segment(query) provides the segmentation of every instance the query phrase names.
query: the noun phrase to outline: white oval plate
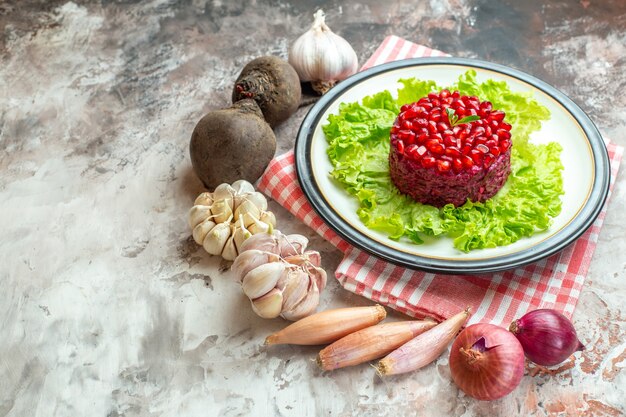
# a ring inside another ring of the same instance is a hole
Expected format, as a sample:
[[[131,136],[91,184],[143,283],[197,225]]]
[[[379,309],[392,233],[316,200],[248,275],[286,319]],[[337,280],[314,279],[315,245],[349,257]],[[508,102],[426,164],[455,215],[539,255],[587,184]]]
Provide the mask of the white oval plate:
[[[534,77],[510,68],[481,61],[455,58],[419,58],[394,62],[375,67],[355,75],[332,89],[310,110],[302,124],[296,142],[296,167],[301,187],[315,210],[338,234],[354,245],[379,257],[407,267],[445,273],[482,273],[513,268],[535,261],[559,251],[579,237],[591,224],[599,213],[608,193],[610,171],[608,155],[605,145],[597,129],[581,109],[562,93]],[[329,174],[333,168],[326,153],[327,141],[322,129],[330,114],[338,114],[339,104],[359,101],[364,97],[385,90],[395,94],[401,86],[398,79],[414,77],[425,80],[433,80],[439,85],[452,85],[467,69],[475,69],[479,81],[490,79],[506,82],[511,90],[517,92],[532,92],[535,99],[550,110],[551,119],[543,123],[541,130],[532,135],[531,140],[535,143],[559,142],[562,146],[563,182],[565,193],[562,197],[562,210],[548,230],[519,240],[511,245],[473,251],[466,253],[454,248],[451,238],[445,237],[430,238],[423,244],[392,240],[382,233],[367,228],[357,216],[358,201],[333,180]]]

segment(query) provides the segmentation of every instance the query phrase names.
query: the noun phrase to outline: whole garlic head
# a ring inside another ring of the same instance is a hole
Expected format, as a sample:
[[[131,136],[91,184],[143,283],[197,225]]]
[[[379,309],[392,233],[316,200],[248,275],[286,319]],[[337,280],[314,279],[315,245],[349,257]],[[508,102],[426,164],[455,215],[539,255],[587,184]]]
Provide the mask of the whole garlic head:
[[[227,260],[234,260],[240,252],[245,240],[257,233],[272,231],[276,224],[276,219],[273,213],[267,210],[267,201],[263,195],[255,190],[251,183],[240,179],[231,185],[225,183],[218,186],[212,193],[206,192],[199,195],[189,213],[189,223],[194,241],[203,247],[209,254],[220,255]]]
[[[250,299],[254,313],[264,318],[274,318],[279,316],[294,321],[309,315],[315,311],[319,303],[319,296],[326,284],[326,272],[320,265],[321,256],[318,252],[305,250],[309,240],[300,235],[285,235],[276,230],[271,234],[263,233],[252,236],[242,246],[242,250],[230,268],[241,283],[243,291]]]
[[[320,9],[314,15],[314,22],[311,28],[297,39],[292,46],[289,53],[288,61],[296,71],[301,81],[305,82],[310,81],[314,89],[322,95],[337,82],[342,80],[355,73],[358,67],[358,58],[353,48],[344,38],[332,32],[325,22],[325,13]]]

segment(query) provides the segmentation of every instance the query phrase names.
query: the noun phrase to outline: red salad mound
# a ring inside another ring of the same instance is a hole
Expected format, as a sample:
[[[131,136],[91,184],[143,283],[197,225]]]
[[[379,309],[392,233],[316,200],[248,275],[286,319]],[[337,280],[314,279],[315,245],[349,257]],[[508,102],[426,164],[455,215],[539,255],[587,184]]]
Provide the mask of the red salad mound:
[[[469,199],[474,202],[483,202],[492,197],[502,188],[510,173],[511,125],[504,122],[505,112],[492,109],[492,104],[472,96],[461,96],[458,91],[443,90],[438,93],[431,93],[414,103],[404,105],[391,130],[390,139],[391,143],[389,159],[391,179],[398,189],[420,203],[441,207],[447,204],[462,205]]]

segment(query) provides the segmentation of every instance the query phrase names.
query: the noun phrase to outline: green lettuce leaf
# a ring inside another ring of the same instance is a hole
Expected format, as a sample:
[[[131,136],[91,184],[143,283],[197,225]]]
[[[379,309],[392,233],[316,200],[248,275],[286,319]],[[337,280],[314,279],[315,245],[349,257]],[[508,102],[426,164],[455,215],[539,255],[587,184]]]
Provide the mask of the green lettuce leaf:
[[[449,205],[440,209],[418,203],[399,192],[390,180],[388,161],[390,129],[402,105],[416,101],[430,92],[442,90],[434,81],[426,81],[413,78],[398,80],[402,85],[395,99],[388,90],[363,98],[361,103],[342,103],[337,114],[329,116],[328,121],[323,127],[328,143],[327,154],[333,166],[330,175],[359,201],[358,216],[367,227],[384,233],[394,240],[404,239],[417,244],[423,243],[425,236],[447,236],[453,239],[455,247],[463,251],[507,245],[548,228],[552,220],[562,210],[560,197],[563,193],[562,173],[563,167],[560,161],[561,146],[556,142],[539,145],[530,142],[530,135],[541,128],[541,122],[550,119],[550,112],[528,94],[512,92],[506,83],[491,80],[481,83],[477,81],[475,71],[471,70],[461,76],[455,84],[447,87],[451,90],[459,90],[462,95],[474,95],[492,102],[493,106],[506,112],[507,121],[513,126],[511,133],[513,143],[511,159],[512,172],[507,182],[497,195],[484,203],[468,202],[459,208]]]

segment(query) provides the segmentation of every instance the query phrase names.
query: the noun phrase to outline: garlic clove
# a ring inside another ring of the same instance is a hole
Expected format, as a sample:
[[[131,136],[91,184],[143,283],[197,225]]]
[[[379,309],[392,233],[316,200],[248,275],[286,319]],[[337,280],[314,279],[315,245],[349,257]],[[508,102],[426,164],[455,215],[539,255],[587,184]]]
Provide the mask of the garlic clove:
[[[231,268],[236,279],[241,282],[243,278],[246,274],[260,265],[279,261],[280,257],[276,254],[270,252],[266,252],[254,249],[241,252],[234,261]]]
[[[211,211],[215,217],[214,220],[217,223],[223,223],[229,221],[228,219],[233,215],[231,207],[226,199],[220,199],[215,201],[211,207]]]
[[[263,211],[267,209],[268,205],[267,206],[267,201],[265,197],[262,193],[258,192],[255,192],[244,195],[242,198],[243,201],[248,201],[252,203],[261,211]]]
[[[301,254],[291,255],[284,258],[286,262],[296,265],[303,265],[310,264],[319,267],[321,263],[321,256],[319,252],[311,250],[308,250]]]
[[[254,223],[254,220],[259,218],[261,214],[261,210],[251,201],[245,200],[235,209],[234,217],[236,221],[243,217],[244,225],[247,227]]]
[[[274,214],[270,211],[262,211],[259,220],[267,224],[271,224],[272,226],[276,226],[276,218]]]
[[[207,234],[202,244],[204,249],[211,255],[220,255],[230,235],[230,225],[227,223],[219,223]]]
[[[231,233],[230,239],[229,237],[221,253],[222,258],[229,261],[233,261],[237,256],[238,255],[236,247],[234,241],[234,237]]]
[[[245,275],[242,281],[242,288],[245,294],[251,299],[257,298],[265,294],[275,287],[276,284],[285,270],[285,266],[283,262],[270,262],[272,263],[263,264],[253,269]]]
[[[321,291],[325,288],[327,281],[327,273],[323,268],[310,265],[306,268],[310,277],[314,279],[319,290]]]
[[[311,28],[297,39],[290,49],[288,61],[295,69],[301,81],[311,81],[315,90],[323,94],[332,87],[336,81],[340,81],[355,73],[358,68],[358,59],[354,50],[346,40],[332,32],[325,22],[325,13],[319,9],[314,15],[314,22]]]
[[[206,218],[203,222],[199,223],[196,227],[193,228],[192,234],[194,241],[200,245],[202,245],[204,240],[206,236],[217,224],[210,218]]]
[[[307,238],[301,235],[297,234],[285,235],[279,237],[280,251],[281,256],[285,257],[289,256],[302,254],[306,248],[309,242]]]
[[[196,199],[193,206],[198,205],[210,206],[212,205],[214,200],[213,197],[213,193],[207,192],[202,192]]]
[[[266,294],[256,299],[251,300],[252,306],[253,311],[258,315],[263,318],[269,319],[278,317],[280,313],[282,308],[283,296],[281,292],[277,289],[273,289]]]
[[[207,218],[212,217],[211,211],[211,207],[202,205],[195,205],[190,209],[188,217],[191,229],[193,229]]]
[[[274,234],[264,233],[256,234],[245,240],[241,246],[241,250],[240,253],[249,250],[253,249],[270,252],[276,254],[280,254],[280,250],[278,238],[280,232],[276,231]]]
[[[234,227],[233,236],[235,245],[238,253],[240,253],[243,251],[241,249],[244,241],[249,238],[254,234],[244,227],[242,222]]]
[[[271,226],[254,218],[253,217],[254,223],[249,226],[248,229],[249,230],[251,234],[268,233],[269,229],[270,230]]]
[[[234,192],[235,196],[239,195],[239,196],[255,192],[254,186],[249,182],[245,180],[238,180],[234,182],[233,182],[231,186]]]
[[[310,283],[307,294],[295,307],[289,310],[286,310],[281,313],[281,316],[286,319],[292,321],[296,321],[313,313],[316,309],[319,304],[319,291],[316,285],[315,280],[309,279]]]
[[[225,203],[229,206],[232,212],[234,206],[233,205],[234,201],[233,200],[235,191],[231,185],[226,183],[222,183],[216,187],[213,193],[213,197],[214,201],[224,200]]]
[[[283,275],[276,285],[277,288],[282,289],[283,297],[283,305],[282,309],[289,311],[296,307],[303,299],[307,294],[309,286],[309,275],[298,267],[297,269],[289,270],[288,273]]]

